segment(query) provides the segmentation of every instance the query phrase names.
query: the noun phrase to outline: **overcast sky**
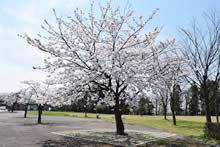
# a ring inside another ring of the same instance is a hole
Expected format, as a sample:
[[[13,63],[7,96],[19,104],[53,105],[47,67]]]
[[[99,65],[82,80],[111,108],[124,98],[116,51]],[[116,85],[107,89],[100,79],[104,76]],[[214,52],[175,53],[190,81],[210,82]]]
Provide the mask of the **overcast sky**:
[[[73,9],[78,8],[85,10],[85,11],[89,9],[89,0],[5,0],[1,1],[0,10],[0,92],[9,92],[18,91],[22,86],[19,81],[30,80],[34,80],[39,81],[45,78],[46,74],[40,71],[31,69],[34,66],[42,65],[42,61],[47,55],[38,50],[27,45],[25,41],[18,37],[17,34],[22,34],[25,32],[34,37],[39,32],[41,32],[41,25],[43,24],[44,18],[53,21],[52,8],[56,8],[58,15],[62,16],[69,15],[73,12]],[[145,17],[151,14],[154,9],[159,8],[159,11],[147,28],[150,28],[157,26],[164,26],[163,30],[159,37],[162,39],[167,38],[178,38],[177,27],[188,27],[190,23],[194,18],[200,21],[204,13],[213,10],[220,11],[220,0],[148,0],[130,0],[131,6],[137,16],[141,15]],[[111,0],[114,7],[120,6],[122,9],[127,2],[127,0]],[[97,3],[102,2],[105,0],[94,1]]]

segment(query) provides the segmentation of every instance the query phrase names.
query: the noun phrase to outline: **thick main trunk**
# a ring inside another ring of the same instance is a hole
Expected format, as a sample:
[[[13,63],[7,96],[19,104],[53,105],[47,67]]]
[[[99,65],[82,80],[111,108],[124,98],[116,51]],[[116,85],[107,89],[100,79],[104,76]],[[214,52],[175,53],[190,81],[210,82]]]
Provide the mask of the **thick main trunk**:
[[[210,105],[209,98],[209,94],[208,87],[206,82],[207,80],[207,76],[204,76],[204,80],[202,85],[201,86],[202,93],[201,93],[205,103],[205,109],[206,121],[207,123],[211,123],[212,122],[211,119],[211,115],[210,108],[209,103]]]
[[[158,103],[156,99],[156,105],[155,112],[156,110],[156,115],[158,115],[157,112],[157,103]]]
[[[211,120],[211,116],[209,104],[209,99],[206,95],[205,100],[205,107],[206,117],[206,121],[207,123],[211,123],[212,121]]]
[[[124,125],[121,117],[121,113],[119,110],[118,111],[116,107],[115,109],[115,117],[116,125],[117,135],[125,135],[124,130]]]
[[[164,110],[164,119],[167,120],[167,109],[164,105],[163,110],[164,108],[163,112]]]
[[[16,103],[13,103],[11,110],[11,112],[14,112],[14,110]]]
[[[188,105],[186,103],[185,110],[185,115],[188,115]]]
[[[40,103],[38,106],[38,124],[39,124],[43,123],[41,121],[42,109],[42,105]]]
[[[116,104],[115,102],[115,115],[116,127],[116,131],[117,135],[125,135],[124,130],[124,125],[121,117],[121,113],[119,103],[119,97],[116,97],[115,100]]]
[[[176,125],[176,120],[175,113],[172,109],[172,115],[173,121],[173,125]]]
[[[218,104],[218,96],[216,97],[215,108],[216,118],[216,122],[219,123],[219,117]]]
[[[88,117],[87,114],[87,108],[85,107],[84,109],[85,115],[83,116]]]
[[[172,115],[173,121],[173,125],[176,126],[176,120],[175,111],[175,107],[174,96],[172,96],[171,99],[171,105],[170,103]]]
[[[164,114],[164,119],[167,120],[167,113],[165,109]]]
[[[27,116],[27,114],[28,104],[25,104],[25,109],[24,118],[28,117]]]
[[[216,122],[219,123],[219,117],[217,112],[216,115]]]

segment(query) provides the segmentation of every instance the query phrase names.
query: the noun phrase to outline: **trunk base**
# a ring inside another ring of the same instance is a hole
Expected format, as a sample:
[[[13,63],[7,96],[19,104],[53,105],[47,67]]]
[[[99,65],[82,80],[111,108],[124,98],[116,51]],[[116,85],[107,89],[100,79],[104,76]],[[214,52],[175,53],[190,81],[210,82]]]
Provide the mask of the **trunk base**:
[[[124,131],[124,125],[122,120],[120,111],[117,111],[116,109],[115,116],[116,126],[117,132],[116,130],[117,135],[126,135],[126,133]]]

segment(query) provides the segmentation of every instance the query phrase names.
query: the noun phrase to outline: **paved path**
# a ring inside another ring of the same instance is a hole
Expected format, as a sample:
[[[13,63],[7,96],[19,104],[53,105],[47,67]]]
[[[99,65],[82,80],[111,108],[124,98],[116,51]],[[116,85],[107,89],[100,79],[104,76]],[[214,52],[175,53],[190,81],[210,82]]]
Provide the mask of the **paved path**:
[[[27,119],[23,118],[23,112],[16,112],[12,113],[4,112],[0,112],[0,147],[41,147],[40,142],[41,143],[46,140],[60,139],[61,137],[53,134],[50,132],[63,131],[72,130],[95,129],[115,129],[115,124],[110,123],[104,120],[98,119],[75,118],[67,117],[42,116],[42,120],[43,122],[47,122],[49,124],[39,125],[36,124],[37,119],[37,116],[29,115]],[[143,125],[125,125],[125,128],[131,130],[138,130],[152,132],[162,132],[161,130],[148,127],[147,127]]]

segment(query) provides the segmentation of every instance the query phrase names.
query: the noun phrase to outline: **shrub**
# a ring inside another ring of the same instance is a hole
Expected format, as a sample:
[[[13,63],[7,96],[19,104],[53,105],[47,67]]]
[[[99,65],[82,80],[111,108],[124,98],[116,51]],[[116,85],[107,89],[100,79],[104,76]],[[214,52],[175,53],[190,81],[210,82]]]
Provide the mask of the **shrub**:
[[[204,133],[206,137],[212,138],[220,140],[220,124],[214,123],[206,123]]]
[[[108,105],[102,104],[104,105],[97,105],[96,108],[96,112],[99,113],[107,114],[111,113],[111,111],[110,107],[106,106]]]

